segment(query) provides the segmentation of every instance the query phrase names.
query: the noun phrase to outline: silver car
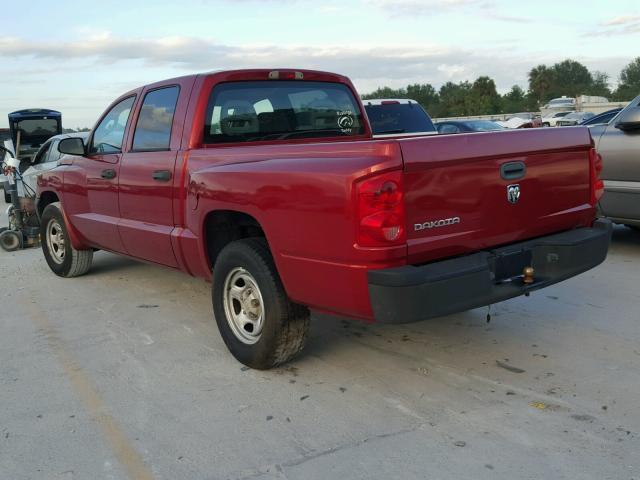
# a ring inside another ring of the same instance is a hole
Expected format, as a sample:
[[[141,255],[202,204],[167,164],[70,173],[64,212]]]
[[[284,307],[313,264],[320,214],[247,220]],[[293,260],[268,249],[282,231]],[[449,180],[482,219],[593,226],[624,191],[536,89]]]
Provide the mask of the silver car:
[[[603,167],[602,176],[605,187],[605,192],[600,202],[600,208],[602,213],[616,222],[640,229],[640,95],[607,124],[590,127],[591,134],[596,143],[596,148],[603,158]]]
[[[556,126],[575,126],[581,123],[594,117],[596,115],[591,112],[571,112],[558,120],[556,123]]]

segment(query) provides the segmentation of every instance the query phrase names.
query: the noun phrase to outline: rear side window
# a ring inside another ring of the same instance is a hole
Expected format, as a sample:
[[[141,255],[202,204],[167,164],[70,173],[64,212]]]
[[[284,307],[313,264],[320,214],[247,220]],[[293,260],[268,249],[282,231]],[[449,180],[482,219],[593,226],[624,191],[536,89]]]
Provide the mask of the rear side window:
[[[165,150],[169,150],[172,125],[179,92],[179,87],[173,86],[152,91],[146,94],[139,114],[135,130],[132,149],[138,151]]]
[[[364,105],[374,134],[414,133],[421,132],[435,132],[436,130],[429,116],[420,105],[412,103],[391,103],[379,105]]]
[[[226,83],[218,85],[213,89],[209,101],[205,126],[204,143],[244,142],[251,141],[360,135],[365,131],[362,113],[348,86],[339,83],[295,81],[255,81]]]

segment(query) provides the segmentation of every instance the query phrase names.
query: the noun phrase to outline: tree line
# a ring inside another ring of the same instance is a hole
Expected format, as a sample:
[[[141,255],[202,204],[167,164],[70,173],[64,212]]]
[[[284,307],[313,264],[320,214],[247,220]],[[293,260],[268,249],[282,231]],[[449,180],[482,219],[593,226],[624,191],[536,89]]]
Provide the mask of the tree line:
[[[590,71],[586,66],[574,60],[568,59],[550,66],[540,64],[528,71],[528,91],[524,91],[520,86],[515,85],[504,95],[498,94],[494,80],[487,76],[480,76],[474,82],[465,81],[457,83],[447,82],[437,90],[430,84],[415,84],[402,88],[381,87],[373,92],[363,95],[363,99],[390,98],[410,98],[419,102],[432,117],[447,117],[512,113],[538,110],[551,99],[563,96],[574,97],[582,95],[602,96],[614,101],[628,101],[640,94],[640,56],[630,63],[621,71],[617,88],[612,91],[608,74],[598,71]]]

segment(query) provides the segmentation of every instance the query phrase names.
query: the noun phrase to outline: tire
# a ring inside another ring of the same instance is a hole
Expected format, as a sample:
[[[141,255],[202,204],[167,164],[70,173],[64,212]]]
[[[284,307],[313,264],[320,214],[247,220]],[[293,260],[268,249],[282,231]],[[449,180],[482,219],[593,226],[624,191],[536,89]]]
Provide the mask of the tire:
[[[12,252],[23,248],[23,236],[21,232],[12,230],[4,229],[0,234],[0,247],[4,250],[8,252]]]
[[[543,124],[542,122],[542,127],[550,127],[550,124],[546,122],[544,122]]]
[[[266,241],[261,238],[249,238],[232,242],[225,246],[218,256],[213,269],[212,301],[215,319],[224,342],[234,357],[240,362],[252,368],[265,370],[287,362],[304,348],[309,330],[309,312],[307,308],[293,303],[288,298],[282,284]]]
[[[90,269],[93,256],[93,250],[77,250],[72,247],[64,219],[59,201],[46,206],[42,215],[40,227],[41,244],[44,256],[51,270],[58,276],[68,278],[79,276],[84,274]]]

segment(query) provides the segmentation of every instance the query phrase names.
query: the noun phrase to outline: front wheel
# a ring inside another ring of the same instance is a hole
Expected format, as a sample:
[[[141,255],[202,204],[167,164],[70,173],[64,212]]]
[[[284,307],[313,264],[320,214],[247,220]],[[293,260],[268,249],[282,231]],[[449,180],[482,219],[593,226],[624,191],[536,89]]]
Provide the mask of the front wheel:
[[[93,256],[93,250],[76,250],[71,244],[61,207],[59,201],[46,206],[42,215],[40,229],[42,251],[49,266],[54,273],[59,276],[69,278],[79,276],[84,274],[90,269]]]
[[[251,238],[231,242],[221,251],[216,260],[213,271],[212,299],[215,318],[222,337],[229,350],[238,361],[252,368],[259,369],[268,369],[288,361],[304,348],[309,328],[309,312],[305,307],[295,304],[288,299],[277,271],[266,241],[261,238]]]

